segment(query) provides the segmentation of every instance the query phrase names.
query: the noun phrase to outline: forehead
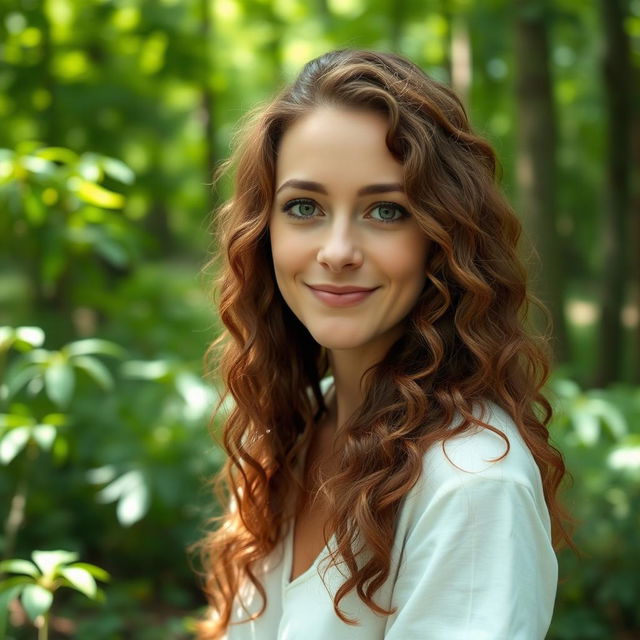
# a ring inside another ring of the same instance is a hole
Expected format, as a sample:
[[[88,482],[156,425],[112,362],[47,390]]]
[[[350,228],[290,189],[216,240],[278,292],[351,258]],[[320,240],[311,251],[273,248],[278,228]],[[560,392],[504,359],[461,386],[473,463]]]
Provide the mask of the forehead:
[[[321,106],[296,121],[285,131],[279,146],[276,167],[276,187],[289,178],[311,179],[331,185],[350,184],[364,184],[376,181],[402,181],[403,167],[392,155],[385,143],[388,126],[386,116],[372,111],[334,106]]]

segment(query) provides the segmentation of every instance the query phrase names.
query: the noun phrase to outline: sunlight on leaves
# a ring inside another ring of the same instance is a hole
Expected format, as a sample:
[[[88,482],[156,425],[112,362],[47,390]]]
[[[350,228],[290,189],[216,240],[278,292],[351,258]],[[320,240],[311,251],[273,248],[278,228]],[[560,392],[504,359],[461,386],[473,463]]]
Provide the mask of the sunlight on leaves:
[[[73,394],[75,386],[75,374],[71,365],[65,361],[52,362],[44,371],[44,381],[47,394],[51,401],[60,406],[64,407],[68,405]]]
[[[3,464],[8,464],[23,450],[29,440],[31,431],[30,427],[16,427],[11,430],[4,436],[0,442],[0,462]]]
[[[149,494],[144,475],[138,470],[131,470],[115,479],[97,494],[96,499],[103,503],[117,502],[116,512],[118,520],[123,526],[129,526],[140,520],[147,512],[149,504]]]
[[[97,590],[97,585],[93,576],[85,569],[77,567],[65,567],[60,569],[60,574],[66,578],[77,590],[83,593],[90,598],[94,598]]]
[[[101,207],[109,209],[119,209],[123,207],[125,202],[124,196],[118,193],[111,191],[92,182],[85,180],[79,182],[77,190],[78,195],[81,199],[90,204],[94,204]]]
[[[49,551],[37,550],[32,553],[33,562],[34,561],[41,571],[43,575],[48,575],[52,574],[58,566],[77,560],[78,556],[78,553],[61,550],[55,550]]]
[[[23,574],[31,576],[36,576],[40,574],[36,566],[30,561],[19,559],[11,559],[0,562],[0,572],[7,572]]]
[[[53,601],[53,595],[50,591],[39,585],[35,584],[28,584],[22,589],[21,601],[24,608],[30,619],[34,621],[41,615],[48,611]]]

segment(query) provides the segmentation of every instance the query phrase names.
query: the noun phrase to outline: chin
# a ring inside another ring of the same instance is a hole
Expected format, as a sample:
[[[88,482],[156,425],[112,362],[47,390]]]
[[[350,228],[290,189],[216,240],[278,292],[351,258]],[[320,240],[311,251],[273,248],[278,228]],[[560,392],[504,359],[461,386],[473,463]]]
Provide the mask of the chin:
[[[330,331],[317,331],[309,330],[314,340],[323,347],[330,350],[344,350],[357,348],[361,347],[369,342],[371,336],[365,336],[360,332],[353,332],[336,330]]]

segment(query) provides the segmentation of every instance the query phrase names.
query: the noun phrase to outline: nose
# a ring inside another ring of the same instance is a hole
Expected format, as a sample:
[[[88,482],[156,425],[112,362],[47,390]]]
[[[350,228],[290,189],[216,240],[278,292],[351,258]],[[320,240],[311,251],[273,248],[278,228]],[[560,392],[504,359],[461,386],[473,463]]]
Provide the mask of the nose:
[[[348,221],[341,220],[337,218],[331,226],[327,230],[317,254],[317,258],[318,262],[331,271],[338,272],[344,269],[351,269],[359,267],[362,263],[363,259],[363,255],[357,235]]]

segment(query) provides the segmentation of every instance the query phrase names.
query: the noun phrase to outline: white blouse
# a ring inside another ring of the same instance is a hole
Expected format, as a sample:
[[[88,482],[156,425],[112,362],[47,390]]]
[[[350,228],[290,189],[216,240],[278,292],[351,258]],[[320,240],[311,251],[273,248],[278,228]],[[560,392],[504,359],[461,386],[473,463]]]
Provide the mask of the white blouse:
[[[488,429],[475,428],[446,442],[446,457],[439,443],[425,453],[422,477],[403,500],[391,552],[391,575],[373,597],[380,606],[398,611],[386,617],[369,610],[353,590],[339,602],[340,609],[350,618],[359,620],[358,626],[345,624],[334,612],[332,598],[345,579],[341,563],[326,572],[324,585],[321,576],[330,559],[326,546],[310,568],[290,582],[292,565],[292,524],[283,540],[256,571],[261,578],[268,598],[266,611],[256,620],[228,626],[226,640],[539,640],[545,637],[552,616],[557,586],[557,561],[551,542],[549,514],[545,503],[539,470],[511,417],[494,403],[488,403],[484,420],[507,435],[511,446],[508,455],[497,463],[486,461],[504,454],[506,442]],[[249,613],[258,612],[262,601],[250,582],[240,589]],[[231,622],[242,620],[248,616],[235,598]],[[330,538],[329,547],[335,550],[335,537]]]

